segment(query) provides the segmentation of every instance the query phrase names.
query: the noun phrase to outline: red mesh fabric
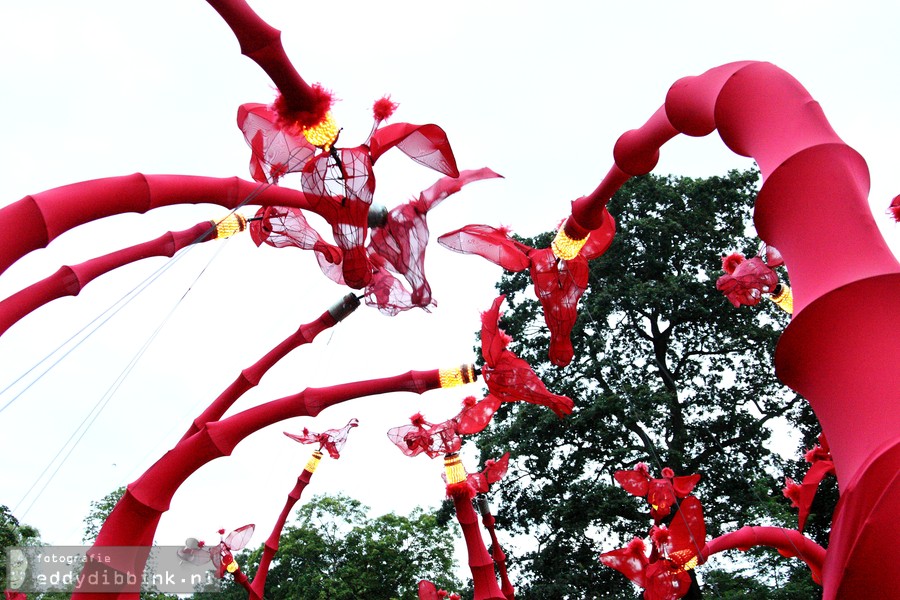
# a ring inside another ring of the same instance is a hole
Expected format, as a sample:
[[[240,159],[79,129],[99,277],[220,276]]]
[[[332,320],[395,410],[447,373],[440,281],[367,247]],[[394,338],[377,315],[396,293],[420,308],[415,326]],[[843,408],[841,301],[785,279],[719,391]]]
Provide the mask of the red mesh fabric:
[[[344,446],[351,429],[358,426],[358,419],[352,418],[343,428],[326,430],[322,433],[317,433],[311,432],[305,427],[301,434],[293,434],[286,432],[283,433],[290,438],[301,443],[306,444],[318,443],[320,450],[326,450],[331,458],[338,459],[340,456],[340,452]]]
[[[369,256],[373,271],[370,283],[365,288],[365,301],[367,305],[377,308],[381,313],[391,317],[401,312],[417,306],[407,288],[385,268],[385,260],[379,255],[370,253]],[[430,288],[428,294],[430,300]]]
[[[477,433],[483,430],[488,424],[494,414],[501,404],[501,400],[489,394],[485,398],[478,402],[464,408],[462,412],[457,416],[458,424],[457,431],[462,435],[469,435]]]
[[[441,235],[438,239],[439,244],[451,250],[462,253],[478,255],[509,271],[518,272],[528,268],[531,263],[527,253],[532,249],[510,238],[508,230],[485,225],[468,225],[457,230]]]
[[[380,128],[375,131],[370,139],[371,157],[373,163],[389,149],[396,147],[416,162],[449,176],[456,177],[459,173],[454,156],[445,132],[436,124],[416,125],[408,123],[397,123]]]
[[[436,424],[429,423],[423,419],[416,419],[414,424],[401,426],[390,429],[387,434],[389,438],[401,451],[405,455],[411,457],[423,453],[432,458],[458,451],[461,445],[461,440],[456,431],[456,421],[452,419]]]
[[[499,460],[489,459],[485,462],[485,467],[480,473],[473,473],[468,475],[468,483],[476,493],[483,494],[488,492],[491,484],[501,480],[505,475],[508,469],[509,457],[508,451]]]
[[[459,252],[479,255],[508,270],[516,272],[528,267],[533,282],[535,292],[543,308],[544,318],[550,333],[549,358],[554,365],[565,366],[571,361],[574,353],[571,342],[571,331],[577,318],[577,305],[588,284],[589,272],[587,261],[600,255],[607,249],[612,240],[614,232],[614,223],[610,216],[605,227],[593,233],[579,255],[568,261],[557,259],[550,248],[534,249],[509,238],[506,230],[483,225],[470,225],[441,236],[438,241],[443,246]]]
[[[474,181],[500,176],[489,169],[462,171],[457,178],[447,177],[442,178],[421,193],[418,198],[394,208],[388,213],[385,225],[372,230],[369,250],[370,256],[373,252],[383,257],[387,268],[404,277],[411,287],[406,305],[391,303],[390,307],[394,312],[414,307],[426,308],[433,304],[430,287],[424,273],[424,263],[426,247],[429,240],[429,231],[426,220],[427,213],[451,195],[461,190],[464,185]]]
[[[699,474],[684,476],[675,476],[671,469],[667,468],[662,469],[662,478],[652,478],[646,463],[638,463],[633,470],[620,470],[615,472],[614,477],[621,487],[631,494],[638,497],[646,497],[648,502],[651,506],[651,515],[657,523],[670,514],[671,508],[675,503],[677,498],[684,498],[693,490],[700,478]]]
[[[348,149],[338,149],[332,154],[321,154],[308,164],[302,174],[302,188],[314,197],[311,201],[314,210],[331,225],[334,239],[343,252],[342,273],[346,284],[355,289],[363,289],[371,277],[371,269],[363,246],[367,232],[368,213],[375,187],[375,181],[368,155],[363,147]]]
[[[759,303],[765,293],[770,293],[778,282],[778,276],[772,269],[767,266],[761,257],[757,256],[740,262],[734,269],[733,274],[725,273],[716,280],[716,288],[723,293],[734,306],[753,306]]]
[[[554,394],[548,391],[542,382],[527,363],[505,348],[511,339],[498,328],[500,305],[505,297],[500,295],[494,302],[491,308],[482,315],[482,352],[485,364],[482,370],[482,375],[490,393],[502,401],[523,401],[548,407],[561,417],[571,413],[574,403],[568,397]]]
[[[624,548],[604,553],[599,557],[602,564],[617,570],[644,589],[644,600],[672,600],[683,597],[690,587],[689,565],[695,558],[699,561],[705,546],[706,530],[701,504],[694,496],[688,496],[682,502],[669,527],[653,525],[649,535],[652,545],[652,551],[648,559],[643,539],[635,538]]]
[[[342,254],[339,248],[326,242],[307,222],[300,209],[284,207],[263,207],[254,215],[259,219],[250,222],[250,236],[258,246],[264,243],[277,248],[291,246],[314,251],[320,255],[324,261],[330,264],[339,264],[342,259]]]
[[[292,135],[284,132],[276,123],[278,117],[276,113],[265,105],[254,103],[250,103],[239,106],[237,123],[251,149],[250,173],[254,181],[276,183],[285,173],[300,172],[318,149],[309,143],[302,135]]]
[[[801,484],[797,484],[790,478],[786,478],[786,486],[783,491],[784,495],[792,501],[792,506],[798,509],[798,531],[802,532],[809,514],[811,505],[820,484],[824,477],[835,472],[834,464],[824,436],[819,435],[820,444],[806,453],[806,460],[812,464],[803,479]]]

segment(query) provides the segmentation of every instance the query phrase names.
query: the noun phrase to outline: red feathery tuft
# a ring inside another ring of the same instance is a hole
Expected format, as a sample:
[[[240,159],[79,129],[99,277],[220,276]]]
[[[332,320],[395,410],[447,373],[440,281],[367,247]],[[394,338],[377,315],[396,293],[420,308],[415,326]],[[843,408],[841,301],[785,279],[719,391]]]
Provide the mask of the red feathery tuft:
[[[900,222],[900,195],[894,197],[890,205],[889,210],[893,217],[895,221]]]
[[[416,426],[420,426],[424,425],[425,421],[424,416],[418,412],[413,415],[410,418],[411,423]]]
[[[477,401],[477,399],[473,396],[466,396],[468,397],[464,398],[462,403],[464,407],[469,408],[470,408],[476,405]]]
[[[667,467],[664,467],[661,472],[661,477],[670,479],[675,476],[674,472],[671,468]]]
[[[746,260],[745,256],[740,253],[734,252],[722,258],[722,267],[725,272],[731,275],[737,267],[739,265]]]
[[[303,104],[300,108],[288,104],[288,100],[279,92],[278,96],[271,107],[277,114],[277,125],[287,132],[298,133],[304,129],[313,127],[322,122],[332,106],[334,99],[331,91],[325,89],[318,83],[311,87],[312,94],[303,100]]]
[[[465,500],[471,500],[475,495],[475,491],[469,483],[467,479],[460,482],[446,485],[446,495],[451,498]]]
[[[388,119],[392,116],[394,112],[400,105],[390,100],[390,95],[386,95],[375,102],[373,106],[373,114],[375,121],[379,123]]]

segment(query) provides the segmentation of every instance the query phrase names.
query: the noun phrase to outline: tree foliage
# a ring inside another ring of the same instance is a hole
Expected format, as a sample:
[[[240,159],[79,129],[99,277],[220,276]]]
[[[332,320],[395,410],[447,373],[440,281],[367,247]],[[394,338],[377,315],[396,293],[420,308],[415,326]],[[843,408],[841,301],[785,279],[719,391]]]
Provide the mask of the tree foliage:
[[[504,404],[490,428],[476,439],[483,457],[510,451],[513,457],[510,473],[499,488],[500,523],[532,540],[513,554],[523,598],[634,598],[634,589],[621,575],[598,564],[598,553],[619,547],[635,535],[644,536],[649,528],[646,506],[614,484],[613,473],[645,461],[656,475],[666,465],[679,474],[702,473],[696,493],[703,503],[710,536],[715,536],[742,525],[769,522],[782,513],[795,520],[780,492],[787,466],[769,447],[772,424],[781,420],[806,422],[804,442],[810,446],[815,432],[806,402],[775,380],[772,358],[776,342],[789,318],[770,303],[736,309],[715,288],[723,254],[736,250],[754,256],[759,242],[748,229],[758,173],[753,170],[704,179],[647,176],[630,179],[608,204],[618,229],[608,253],[590,264],[590,287],[584,295],[573,335],[575,359],[563,370],[551,366],[547,358],[548,334],[526,273],[504,274],[497,287],[507,295],[508,308],[501,325],[517,341],[512,348],[535,367],[553,392],[569,395],[577,403],[573,414],[562,420],[537,406]],[[523,242],[534,247],[548,247],[552,233]]]
[[[285,527],[274,562],[268,573],[265,596],[269,600],[355,600],[359,598],[375,598],[416,600],[418,580],[427,578],[443,589],[459,589],[460,583],[453,575],[456,566],[453,556],[453,535],[437,522],[436,514],[417,509],[407,516],[390,513],[373,518],[367,516],[369,509],[358,501],[343,495],[319,495],[300,506],[294,523]],[[210,600],[246,599],[246,592],[229,580],[220,593],[201,596]],[[255,550],[243,553],[238,561],[251,580],[257,568],[262,551],[262,546]]]

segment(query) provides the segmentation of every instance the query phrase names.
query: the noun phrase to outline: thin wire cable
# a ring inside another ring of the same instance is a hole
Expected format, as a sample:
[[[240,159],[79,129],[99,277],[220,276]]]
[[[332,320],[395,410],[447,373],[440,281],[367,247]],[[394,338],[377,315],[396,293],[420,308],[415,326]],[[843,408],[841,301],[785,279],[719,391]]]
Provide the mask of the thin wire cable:
[[[25,517],[55,477],[61,468],[71,456],[72,453],[135,367],[190,292],[212,263],[218,256],[225,246],[221,245],[165,317],[140,348],[131,360],[73,433],[38,477],[16,506],[13,512],[17,512],[19,506],[33,489],[81,428],[84,422],[89,421],[63,458],[22,514],[21,519]]]
[[[73,351],[89,338],[111,318],[131,302],[146,288],[187,254],[194,249],[197,243],[207,236],[208,232],[196,239],[171,260],[167,261],[131,290],[127,292],[109,307],[89,322],[0,391],[0,397],[7,393],[10,389],[49,360],[86,331],[89,332],[57,359],[0,408],[0,414],[4,411]],[[226,218],[262,194],[264,190],[274,184],[268,183],[261,183],[246,196],[235,208],[231,209]],[[214,224],[209,230],[215,230]]]

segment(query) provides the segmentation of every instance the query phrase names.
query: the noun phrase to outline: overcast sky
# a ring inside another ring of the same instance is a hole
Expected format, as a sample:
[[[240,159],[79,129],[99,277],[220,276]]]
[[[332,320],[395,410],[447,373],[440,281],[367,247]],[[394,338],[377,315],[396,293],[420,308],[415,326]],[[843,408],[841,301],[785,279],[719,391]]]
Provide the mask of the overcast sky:
[[[570,201],[593,190],[610,166],[617,136],[646,122],[676,80],[734,60],[768,60],[794,75],[820,103],[835,132],[869,162],[873,216],[897,253],[900,233],[884,210],[900,189],[896,140],[900,139],[897,6],[887,2],[533,2],[529,1],[381,2],[346,0],[340,3],[260,0],[251,4],[272,26],[282,30],[285,48],[303,77],[333,90],[344,146],[361,143],[371,127],[371,102],[387,93],[401,105],[392,121],[434,122],[446,129],[461,169],[489,166],[506,178],[473,183],[428,215],[433,237],[469,223],[503,224],[526,236],[551,229],[568,213]],[[312,320],[346,292],[318,274],[312,254],[294,249],[258,248],[245,236],[195,247],[25,392],[37,369],[0,397],[0,407],[17,398],[0,416],[0,500],[55,544],[79,544],[89,502],[136,478],[177,440],[195,415],[245,368],[303,323]],[[161,0],[154,2],[36,0],[0,3],[0,109],[5,117],[0,142],[0,206],[60,185],[135,172],[248,177],[249,150],[234,122],[238,105],[272,101],[272,84],[254,63],[241,55],[233,35],[214,10],[201,0]],[[344,491],[380,513],[439,503],[443,494],[440,461],[401,456],[384,434],[419,410],[434,422],[454,415],[463,396],[481,391],[472,389],[365,399],[324,411],[317,419],[294,419],[266,429],[243,442],[231,457],[208,464],[180,489],[156,536],[160,544],[179,544],[189,535],[212,538],[216,529],[255,522],[261,530],[252,543],[262,543],[310,452],[280,432],[341,427],[351,416],[360,419],[339,462],[325,459],[306,494]],[[295,352],[239,403],[237,410],[316,386],[472,362],[479,312],[490,307],[500,269],[476,257],[455,255],[433,243],[426,264],[438,307],[387,318],[365,307],[309,346]],[[153,258],[92,282],[80,295],[39,309],[0,337],[0,391],[166,263]],[[113,217],[72,231],[14,265],[0,279],[0,299],[66,265],[224,215],[219,207],[204,205]],[[665,145],[656,173],[708,177],[753,164],[729,151],[715,133],[703,139],[679,138]],[[389,207],[407,201],[440,176],[397,153],[378,162],[376,201]],[[15,235],[16,223],[4,223],[5,235]],[[282,185],[300,187],[290,175]]]

